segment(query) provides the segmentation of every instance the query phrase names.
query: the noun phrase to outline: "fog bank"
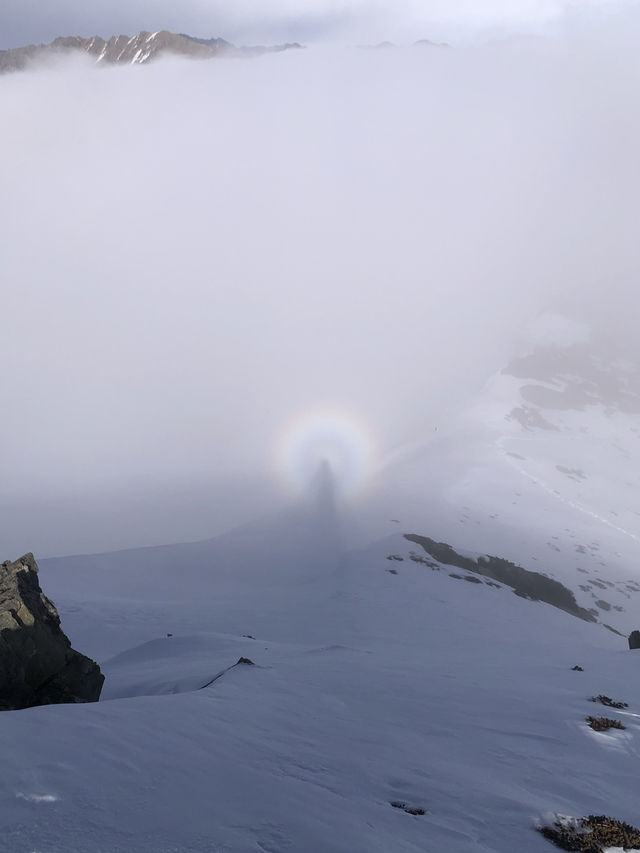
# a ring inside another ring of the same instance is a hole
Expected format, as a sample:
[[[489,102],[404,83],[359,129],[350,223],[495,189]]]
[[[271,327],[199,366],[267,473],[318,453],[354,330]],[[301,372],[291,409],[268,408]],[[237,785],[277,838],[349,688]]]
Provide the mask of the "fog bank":
[[[640,118],[635,107],[639,77],[637,16],[627,16],[598,31],[577,27],[555,41],[529,40],[465,50],[401,50],[311,49],[243,61],[162,61],[148,67],[99,70],[83,62],[69,62],[0,78],[0,109],[5,119],[0,149],[3,162],[0,272],[4,325],[0,386],[6,409],[0,425],[0,541],[5,558],[31,548],[44,555],[197,538],[288,500],[276,447],[289,422],[306,412],[327,409],[348,413],[372,431],[379,465],[393,449],[452,417],[512,353],[523,328],[542,312],[557,311],[595,327],[629,357],[640,356],[634,334],[638,307],[637,197]],[[129,507],[127,523],[110,523],[104,511],[105,494]],[[195,515],[190,494],[205,494]]]

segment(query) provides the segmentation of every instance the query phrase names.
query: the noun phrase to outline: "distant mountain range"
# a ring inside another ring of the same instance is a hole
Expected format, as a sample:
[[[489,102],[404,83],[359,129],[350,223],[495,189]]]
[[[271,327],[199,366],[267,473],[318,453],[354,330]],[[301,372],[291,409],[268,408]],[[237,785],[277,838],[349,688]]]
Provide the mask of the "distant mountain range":
[[[0,51],[0,73],[24,69],[34,61],[51,56],[85,53],[94,58],[96,63],[113,64],[145,64],[162,55],[176,55],[204,59],[222,56],[253,56],[293,49],[299,49],[303,46],[295,42],[271,46],[245,46],[237,47],[221,38],[204,39],[163,31],[153,32],[143,31],[132,37],[125,35],[113,36],[107,40],[97,36],[85,38],[79,36],[59,37],[48,44],[32,45]]]
[[[449,43],[441,42],[434,42],[428,39],[421,39],[414,42],[412,46],[415,47],[438,48],[443,48],[447,49],[452,47]],[[390,41],[384,41],[374,44],[367,44],[359,45],[363,49],[379,49],[383,50],[396,48],[400,46]]]

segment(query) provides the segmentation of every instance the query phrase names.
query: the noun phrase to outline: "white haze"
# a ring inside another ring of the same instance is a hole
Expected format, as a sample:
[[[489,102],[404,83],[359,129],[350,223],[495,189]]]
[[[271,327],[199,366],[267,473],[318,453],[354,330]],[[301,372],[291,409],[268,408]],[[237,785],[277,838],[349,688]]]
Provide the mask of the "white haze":
[[[592,324],[637,358],[634,329],[638,314],[637,153],[640,149],[638,17],[628,12],[595,29],[574,24],[559,39],[514,41],[475,49],[372,51],[320,47],[244,61],[162,61],[147,67],[100,69],[76,61],[0,77],[2,184],[0,276],[3,312],[0,443],[0,542],[5,558],[29,549],[51,555],[201,537],[284,502],[275,448],[284,427],[299,414],[325,407],[351,412],[376,434],[381,458],[455,414],[509,356],[523,328],[542,311],[555,310]]]

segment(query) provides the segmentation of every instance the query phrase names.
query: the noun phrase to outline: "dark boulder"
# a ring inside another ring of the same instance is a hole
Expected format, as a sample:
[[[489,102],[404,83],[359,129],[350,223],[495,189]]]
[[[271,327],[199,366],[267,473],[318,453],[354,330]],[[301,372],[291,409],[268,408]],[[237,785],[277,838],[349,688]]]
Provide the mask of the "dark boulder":
[[[640,649],[640,630],[634,630],[628,637],[629,649]]]
[[[39,585],[37,564],[31,553],[14,562],[6,561],[0,565],[0,710],[13,710],[46,704],[91,702],[99,699],[104,679],[99,667],[94,661],[72,649],[70,642],[60,627],[60,617],[54,605],[43,593]]]

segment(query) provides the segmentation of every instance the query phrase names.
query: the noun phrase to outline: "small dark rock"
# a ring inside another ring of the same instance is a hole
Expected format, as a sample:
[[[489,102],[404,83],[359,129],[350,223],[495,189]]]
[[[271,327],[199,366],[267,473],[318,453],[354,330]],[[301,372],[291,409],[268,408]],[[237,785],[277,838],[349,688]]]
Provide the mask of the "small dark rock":
[[[634,630],[628,637],[629,649],[640,649],[640,630]]]
[[[544,826],[539,829],[542,835],[561,849],[571,851],[580,851],[584,853],[603,853],[604,849],[617,848],[629,850],[640,848],[640,831],[632,825],[602,815],[598,816],[592,815],[573,821],[568,825],[557,821],[552,827]]]
[[[254,665],[254,662],[248,658],[244,657],[240,657],[236,665],[243,664],[250,665]]]
[[[582,667],[578,665],[576,665],[571,668],[573,672],[574,671],[580,671],[580,672],[584,671]]]
[[[622,709],[628,707],[628,703],[616,701],[605,695],[601,694],[591,698],[590,701],[594,702],[598,702],[603,705],[617,709]]]
[[[612,728],[623,730],[626,728],[620,721],[604,717],[599,717],[587,716],[586,721],[591,728],[596,731],[606,731]]]
[[[415,816],[421,816],[425,814],[425,809],[418,807],[413,807],[401,801],[391,801],[390,804],[392,807],[397,808],[402,810],[408,814]]]
[[[398,571],[397,570],[392,568],[393,569],[387,569],[386,571],[391,574],[396,575],[398,575]]]

